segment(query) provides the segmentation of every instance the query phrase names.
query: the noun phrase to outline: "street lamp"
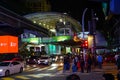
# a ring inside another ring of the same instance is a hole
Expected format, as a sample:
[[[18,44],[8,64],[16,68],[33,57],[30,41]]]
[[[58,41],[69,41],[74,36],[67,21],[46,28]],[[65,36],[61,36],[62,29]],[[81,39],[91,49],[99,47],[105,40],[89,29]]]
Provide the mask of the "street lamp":
[[[83,38],[84,41],[84,30],[85,32],[84,24],[84,20],[85,14],[88,9],[89,8],[85,8],[82,16],[82,26]]]
[[[84,24],[84,20],[85,14],[88,9],[89,8],[85,8],[83,12],[82,19],[82,26],[83,38],[84,41],[84,30],[85,32]],[[83,47],[83,52],[84,62],[85,60],[85,49]]]

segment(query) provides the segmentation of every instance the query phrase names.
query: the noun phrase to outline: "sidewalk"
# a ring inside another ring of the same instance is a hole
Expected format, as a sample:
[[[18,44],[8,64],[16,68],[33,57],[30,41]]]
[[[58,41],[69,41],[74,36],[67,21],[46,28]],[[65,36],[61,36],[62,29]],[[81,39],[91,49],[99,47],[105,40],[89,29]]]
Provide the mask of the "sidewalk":
[[[84,72],[86,73],[76,72],[74,73],[78,75],[79,75],[81,79],[82,80],[89,80],[87,79],[92,80],[102,80],[102,75],[105,73],[112,73],[115,77],[116,78],[117,70],[117,68],[114,63],[105,63],[104,62],[103,67],[104,68],[100,69],[96,67],[91,69],[93,70],[89,73]],[[63,74],[61,70],[60,72],[56,74],[57,77],[58,78],[53,80],[65,80],[66,76],[71,75],[69,74],[74,74],[70,71],[68,71],[64,73]],[[115,80],[116,80],[116,79],[115,79]]]

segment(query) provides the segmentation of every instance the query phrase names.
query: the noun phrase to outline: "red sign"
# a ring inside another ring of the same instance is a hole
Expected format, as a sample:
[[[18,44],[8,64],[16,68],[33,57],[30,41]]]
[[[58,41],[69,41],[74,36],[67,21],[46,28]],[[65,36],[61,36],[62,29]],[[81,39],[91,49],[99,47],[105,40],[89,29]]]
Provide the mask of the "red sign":
[[[0,36],[0,53],[18,53],[18,37],[6,35],[7,36]]]

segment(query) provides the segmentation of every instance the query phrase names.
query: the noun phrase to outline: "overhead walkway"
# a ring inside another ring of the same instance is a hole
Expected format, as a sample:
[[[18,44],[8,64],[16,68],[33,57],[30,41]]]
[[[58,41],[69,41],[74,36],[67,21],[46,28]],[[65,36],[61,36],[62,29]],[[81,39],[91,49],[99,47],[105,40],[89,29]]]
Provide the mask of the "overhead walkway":
[[[9,26],[13,28],[28,29],[37,31],[41,34],[45,36],[49,36],[49,30],[44,28],[39,25],[35,24],[31,21],[13,12],[1,6],[0,7],[0,19],[1,25],[0,26],[4,26],[2,25],[7,26]],[[7,28],[6,29],[7,31]]]

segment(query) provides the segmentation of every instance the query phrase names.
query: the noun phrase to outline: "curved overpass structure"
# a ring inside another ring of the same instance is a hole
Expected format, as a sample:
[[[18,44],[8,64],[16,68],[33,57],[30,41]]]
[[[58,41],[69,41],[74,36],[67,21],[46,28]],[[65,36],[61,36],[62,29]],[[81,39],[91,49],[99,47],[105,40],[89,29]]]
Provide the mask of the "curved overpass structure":
[[[81,26],[79,22],[71,17],[69,15],[55,12],[37,12],[39,13],[34,13],[26,15],[24,17],[32,21],[32,22],[44,27],[45,28],[50,30],[51,31],[55,32],[56,24],[58,22],[63,22],[65,25],[66,22],[70,22],[72,24],[72,28],[76,31],[74,32],[80,32],[81,30]]]

